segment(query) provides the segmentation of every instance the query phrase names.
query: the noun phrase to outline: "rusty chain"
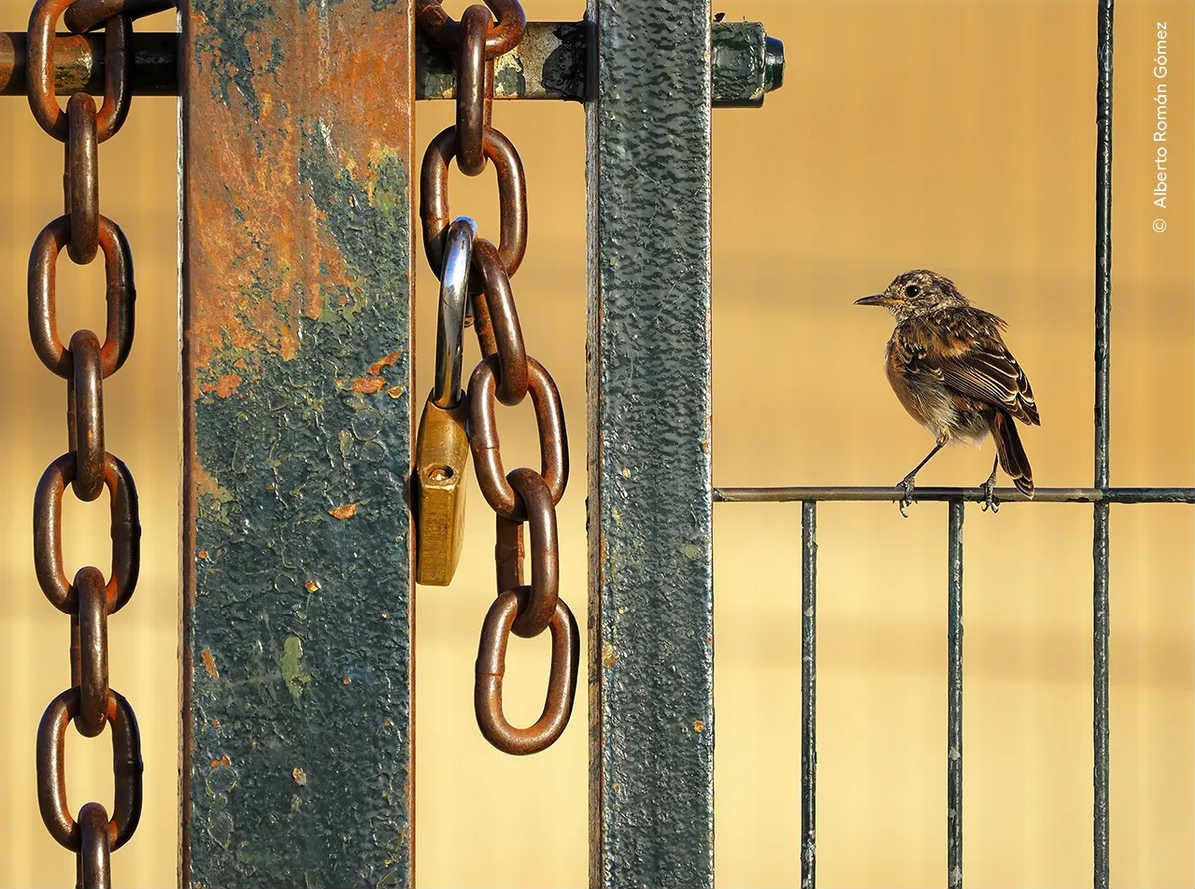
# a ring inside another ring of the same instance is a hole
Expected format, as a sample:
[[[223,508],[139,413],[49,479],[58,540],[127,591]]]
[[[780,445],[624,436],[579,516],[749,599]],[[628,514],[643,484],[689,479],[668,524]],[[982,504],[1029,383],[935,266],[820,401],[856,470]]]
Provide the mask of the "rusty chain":
[[[136,491],[131,473],[122,461],[106,450],[102,383],[125,363],[133,342],[135,293],[130,248],[118,224],[99,213],[98,145],[118,133],[130,109],[132,18],[174,6],[172,0],[36,0],[30,17],[26,61],[29,105],[40,127],[64,145],[64,215],[48,223],[37,236],[30,254],[28,278],[28,317],[32,347],[48,370],[67,381],[68,451],[46,467],[34,497],[34,564],[40,588],[53,606],[70,615],[70,687],[48,704],[37,733],[36,766],[39,809],[48,831],[57,842],[75,853],[78,887],[110,886],[110,854],[131,839],[140,818],[142,799],[142,764],[138,726],[132,705],[108,684],[108,618],[128,603],[137,583],[140,559],[140,531]],[[56,266],[63,248],[73,263],[84,265],[104,255],[107,314],[103,343],[93,330],[77,330],[64,346],[56,324]],[[113,571],[106,581],[100,569],[87,565],[68,580],[62,553],[62,499],[68,483],[79,500],[90,502],[109,491]],[[71,95],[64,112],[56,99],[54,64],[55,29],[61,16],[75,34],[102,26],[105,33],[105,92],[100,108],[85,91]],[[111,816],[101,803],[87,802],[72,816],[65,785],[65,732],[70,721],[85,738],[111,730],[115,797]]]
[[[417,0],[417,21],[422,32],[454,55],[457,67],[457,122],[433,138],[422,161],[420,213],[427,261],[442,282],[437,386],[420,426],[416,478],[425,487],[455,474],[452,466],[421,467],[422,454],[444,454],[452,448],[424,448],[431,409],[454,412],[438,429],[465,429],[480,489],[496,515],[496,597],[485,616],[476,665],[474,703],[477,721],[484,737],[502,752],[521,755],[541,751],[556,741],[568,723],[574,701],[579,657],[579,630],[570,608],[558,595],[559,549],[555,507],[564,493],[569,471],[567,441],[559,391],[549,372],[526,352],[510,281],[524,257],[527,239],[526,193],[521,159],[511,141],[491,125],[494,59],[519,44],[527,20],[518,0],[492,0],[468,8],[457,23],[442,9],[441,0]],[[513,727],[503,714],[502,685],[510,633],[529,639],[548,629],[551,635],[551,663],[544,709],[539,719],[528,728]],[[476,177],[491,161],[496,171],[500,208],[499,244],[477,237],[471,220],[450,214],[447,183],[452,158],[463,173]],[[520,468],[506,473],[502,460],[495,411],[496,401],[511,407],[520,404],[529,392],[537,421],[541,459],[540,469]],[[445,343],[445,309],[462,282],[449,281],[463,260],[468,266],[468,289],[482,358],[471,375],[466,393],[459,393],[459,324],[454,342]],[[463,493],[455,495],[456,529],[441,513],[435,522],[422,518],[417,524],[421,536],[458,533]],[[445,348],[455,349],[456,377],[446,385],[440,380]],[[439,560],[443,570],[424,582],[448,584],[458,552]],[[523,584],[524,525],[530,528],[531,583]],[[422,559],[429,542],[421,540],[417,551]]]

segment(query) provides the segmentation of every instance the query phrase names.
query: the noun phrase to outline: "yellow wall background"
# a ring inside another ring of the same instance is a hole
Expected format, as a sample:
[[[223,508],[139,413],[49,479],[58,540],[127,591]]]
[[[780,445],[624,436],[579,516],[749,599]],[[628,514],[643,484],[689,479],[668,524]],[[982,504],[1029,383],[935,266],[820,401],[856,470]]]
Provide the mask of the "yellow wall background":
[[[733,0],[718,7],[731,19],[763,20],[788,46],[787,84],[760,109],[714,113],[715,480],[717,484],[892,484],[930,447],[888,390],[880,365],[888,317],[850,304],[907,268],[925,266],[950,275],[975,302],[1009,320],[1008,342],[1031,376],[1045,425],[1023,435],[1040,486],[1091,483],[1095,3],[1063,1]],[[820,507],[818,875],[823,886],[915,887],[940,884],[945,867],[945,506],[918,504],[903,521],[890,503]],[[993,517],[968,506],[965,531],[964,873],[973,886],[1087,885],[1091,872],[1090,507],[1012,504]],[[131,360],[105,387],[109,447],[133,468],[142,498],[143,575],[133,602],[110,622],[112,684],[135,704],[144,737],[146,806],[138,836],[114,857],[116,885],[158,887],[176,882],[178,527],[179,474],[175,102],[138,97],[124,131],[101,149],[101,206],[130,236],[138,271],[138,336]],[[1195,474],[1195,320],[1192,259],[1192,10],[1189,1],[1125,0],[1117,4],[1112,483],[1191,485]],[[564,739],[544,755],[516,760],[497,754],[477,735],[470,704],[477,631],[492,591],[491,518],[473,491],[465,561],[451,589],[420,589],[417,616],[417,878],[422,886],[582,886],[587,878],[585,694]],[[33,737],[42,708],[68,681],[68,622],[39,593],[31,567],[31,498],[39,473],[65,446],[63,385],[35,359],[25,331],[25,259],[38,228],[61,211],[61,149],[36,127],[22,99],[0,100],[0,280],[11,316],[9,345],[0,355],[0,491],[0,668],[7,694],[0,744],[0,887],[65,885],[74,865],[40,825],[33,786]],[[795,885],[799,820],[799,506],[724,504],[716,514],[717,877],[721,887]],[[1112,884],[1120,886],[1189,886],[1195,878],[1193,510],[1175,505],[1112,507]],[[571,425],[574,478],[560,509],[564,597],[584,612],[584,121],[579,105],[499,103],[494,120],[520,146],[528,173],[532,244],[515,283],[528,347],[557,376]],[[1168,21],[1172,203],[1163,215],[1152,206],[1155,26]],[[60,262],[60,329],[102,325],[102,271]],[[67,563],[108,565],[106,506],[66,497]],[[71,801],[112,798],[108,743],[67,735]],[[547,641],[513,644],[507,690],[513,718],[538,713]],[[987,474],[991,451],[959,448],[940,456],[919,478],[926,484],[975,484]],[[496,203],[491,175],[453,183],[453,206],[492,230]],[[419,368],[429,381],[435,284],[418,250]],[[535,458],[531,415],[510,411],[501,418],[508,463]],[[527,0],[530,18],[577,19],[581,1]],[[450,121],[447,103],[419,105],[419,146]],[[0,0],[0,28],[24,28],[26,0]],[[168,15],[141,27],[172,28]]]

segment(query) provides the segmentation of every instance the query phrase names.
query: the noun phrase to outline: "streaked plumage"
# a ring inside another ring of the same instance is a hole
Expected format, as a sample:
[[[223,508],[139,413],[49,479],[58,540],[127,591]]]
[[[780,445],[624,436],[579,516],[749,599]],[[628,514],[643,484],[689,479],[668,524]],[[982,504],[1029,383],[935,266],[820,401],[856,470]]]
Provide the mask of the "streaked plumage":
[[[858,304],[886,306],[898,322],[888,344],[886,367],[889,382],[908,413],[934,434],[938,447],[957,439],[977,440],[991,432],[996,444],[998,462],[1020,491],[1032,497],[1034,486],[1031,468],[1013,420],[1039,426],[1040,418],[1029,381],[1001,337],[1006,322],[995,315],[971,306],[952,281],[929,270],[913,270],[898,276],[883,293],[859,300]],[[915,470],[902,483],[910,491]],[[990,491],[995,471],[986,483]]]

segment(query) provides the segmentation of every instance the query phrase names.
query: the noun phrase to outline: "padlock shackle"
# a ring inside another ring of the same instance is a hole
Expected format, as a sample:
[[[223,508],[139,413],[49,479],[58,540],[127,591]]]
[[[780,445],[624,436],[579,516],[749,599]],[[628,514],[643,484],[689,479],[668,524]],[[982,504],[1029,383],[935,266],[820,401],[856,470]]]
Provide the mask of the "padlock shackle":
[[[431,399],[440,408],[451,409],[458,404],[461,392],[463,338],[473,244],[476,234],[476,223],[468,216],[459,216],[451,223],[446,233],[438,310],[435,381]]]

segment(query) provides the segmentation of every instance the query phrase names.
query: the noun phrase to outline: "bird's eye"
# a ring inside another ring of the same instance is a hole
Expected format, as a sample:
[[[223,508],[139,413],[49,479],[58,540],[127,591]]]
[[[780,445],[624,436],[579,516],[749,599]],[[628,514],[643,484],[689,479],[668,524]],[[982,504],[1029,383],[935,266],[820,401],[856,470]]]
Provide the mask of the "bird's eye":
[[[911,284],[906,287],[904,291],[905,295],[910,298],[916,297],[920,292],[920,288],[916,285]]]

